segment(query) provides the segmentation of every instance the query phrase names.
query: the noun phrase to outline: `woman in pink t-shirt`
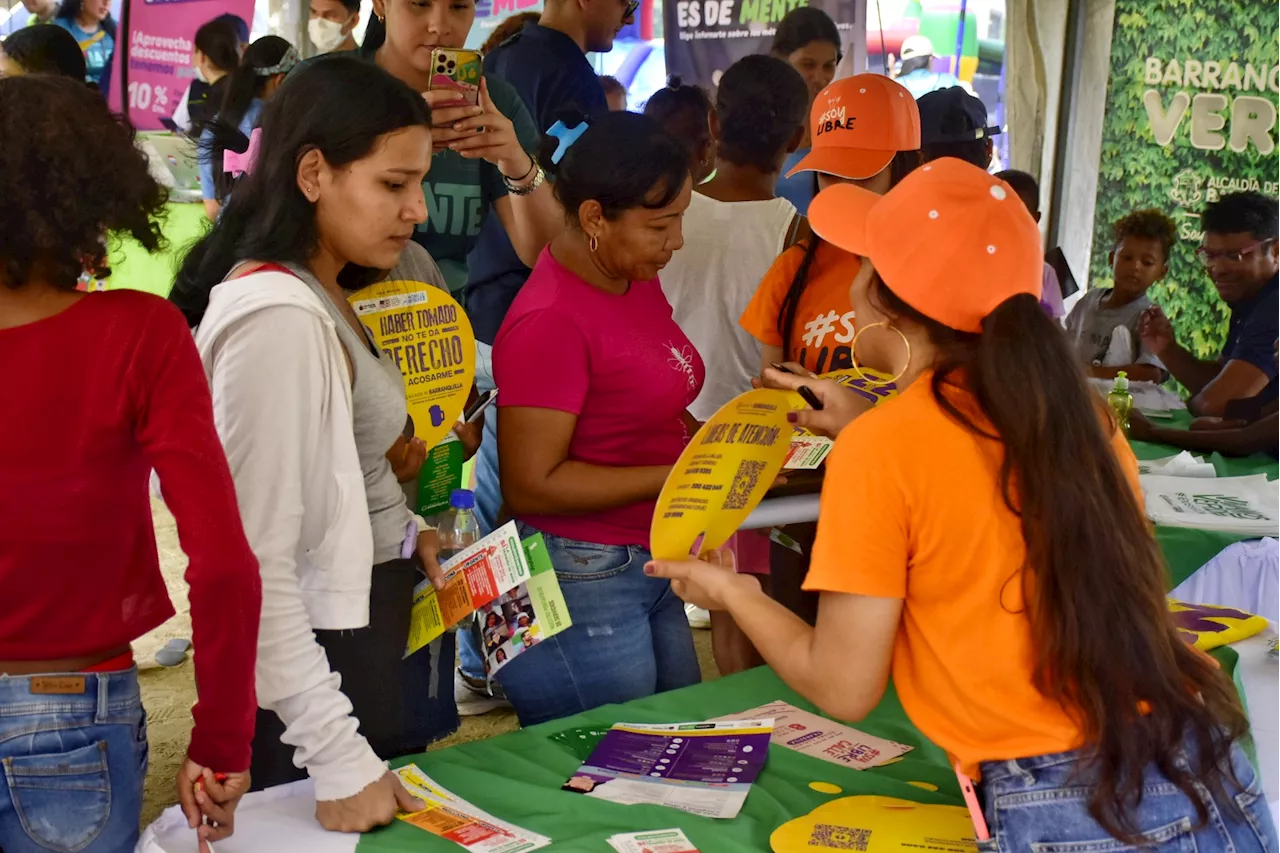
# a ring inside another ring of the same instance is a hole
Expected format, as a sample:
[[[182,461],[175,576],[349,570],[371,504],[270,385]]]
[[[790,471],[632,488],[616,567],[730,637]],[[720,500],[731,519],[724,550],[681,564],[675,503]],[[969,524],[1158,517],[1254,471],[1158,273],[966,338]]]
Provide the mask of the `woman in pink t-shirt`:
[[[699,394],[704,378],[703,361],[675,322],[656,275],[682,245],[681,220],[691,196],[687,152],[682,143],[646,116],[617,112],[585,123],[558,123],[548,135],[540,161],[555,175],[556,196],[568,214],[568,227],[544,250],[496,336],[493,363],[498,388],[501,487],[508,509],[520,523],[522,535],[544,534],[574,625],[507,663],[497,676],[525,726],[567,716],[604,704],[623,702],[698,682],[699,668],[683,607],[666,583],[644,575],[655,500],[690,435],[687,407]]]

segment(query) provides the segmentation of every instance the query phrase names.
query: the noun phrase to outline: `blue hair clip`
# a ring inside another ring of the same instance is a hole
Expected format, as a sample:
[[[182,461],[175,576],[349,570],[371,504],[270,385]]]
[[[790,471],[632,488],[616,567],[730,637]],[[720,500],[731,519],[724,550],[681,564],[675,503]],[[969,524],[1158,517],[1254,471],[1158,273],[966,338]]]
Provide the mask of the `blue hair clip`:
[[[588,125],[584,120],[572,128],[567,128],[562,121],[558,121],[547,131],[547,135],[555,137],[560,141],[551,158],[551,162],[558,165],[569,148],[586,132]]]

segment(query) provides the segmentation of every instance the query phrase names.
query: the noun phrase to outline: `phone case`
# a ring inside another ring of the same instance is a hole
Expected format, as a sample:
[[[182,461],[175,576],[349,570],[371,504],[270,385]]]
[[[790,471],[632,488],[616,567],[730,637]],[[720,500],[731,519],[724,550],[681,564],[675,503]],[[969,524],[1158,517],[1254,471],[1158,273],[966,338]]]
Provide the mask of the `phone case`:
[[[479,87],[483,73],[482,56],[478,51],[462,49],[437,48],[432,51],[432,70],[429,86],[430,90],[452,89],[459,92],[458,100],[442,106],[476,106],[479,102]]]

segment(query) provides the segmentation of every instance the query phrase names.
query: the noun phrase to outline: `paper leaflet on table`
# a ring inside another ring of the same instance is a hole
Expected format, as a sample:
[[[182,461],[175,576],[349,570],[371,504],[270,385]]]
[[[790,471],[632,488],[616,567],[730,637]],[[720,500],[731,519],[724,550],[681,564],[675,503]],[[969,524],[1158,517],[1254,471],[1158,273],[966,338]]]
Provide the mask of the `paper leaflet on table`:
[[[412,813],[398,813],[397,819],[458,844],[472,853],[521,853],[550,846],[552,839],[521,828],[496,818],[453,794],[436,783],[413,763],[400,768],[396,772],[406,790],[425,804],[426,808]]]
[[[832,380],[853,391],[867,401],[878,404],[882,400],[897,396],[898,390],[897,385],[890,381],[890,375],[864,367],[861,372],[845,369],[822,374],[819,378]],[[816,435],[801,427],[794,427],[788,456],[782,465],[785,470],[813,470],[821,466],[834,446],[834,440],[828,437]],[[796,409],[808,406],[796,392],[791,399]]]
[[[446,579],[445,588],[437,592],[428,579],[423,579],[414,589],[410,628],[405,657],[416,652],[479,608],[491,603],[501,595],[528,581],[531,576],[531,570],[514,521],[508,523],[442,564]]]
[[[825,803],[805,816],[789,821],[776,829],[770,837],[770,848],[777,853],[815,853],[832,850],[838,851],[855,850],[870,853],[897,853],[901,851],[934,851],[938,853],[973,853],[977,850],[973,826],[967,809],[961,806],[929,805],[883,796],[853,796]]]
[[[913,747],[873,736],[801,709],[779,700],[761,707],[740,712],[727,719],[756,718],[774,718],[774,729],[770,743],[835,764],[860,770],[874,768],[911,751]]]
[[[619,724],[613,726],[588,759],[564,785],[564,790],[621,804],[655,804],[706,817],[730,820],[738,815],[767,758],[772,719],[695,722],[659,725]]]
[[[379,349],[397,365],[404,380],[407,410],[414,423],[414,434],[430,447],[436,446],[452,428],[461,414],[474,383],[476,347],[472,327],[465,312],[446,290],[425,282],[398,280],[379,282],[364,288],[348,297],[348,302]]]
[[[478,609],[473,629],[479,631],[480,647],[484,649],[486,674],[491,678],[512,660],[529,649],[571,627],[572,620],[541,534],[536,534],[522,543],[531,574],[530,580],[500,595],[492,602]]]
[[[613,835],[606,842],[618,853],[700,853],[681,829],[675,828]]]
[[[1148,460],[1139,460],[1138,466],[1140,474],[1158,474],[1168,476],[1206,478],[1217,478],[1217,473],[1212,463],[1198,458],[1187,451],[1183,451],[1176,455]]]
[[[1275,536],[1280,529],[1280,503],[1275,482],[1269,481],[1265,474],[1204,479],[1156,475],[1140,475],[1148,518],[1158,524],[1213,530],[1244,535]]]

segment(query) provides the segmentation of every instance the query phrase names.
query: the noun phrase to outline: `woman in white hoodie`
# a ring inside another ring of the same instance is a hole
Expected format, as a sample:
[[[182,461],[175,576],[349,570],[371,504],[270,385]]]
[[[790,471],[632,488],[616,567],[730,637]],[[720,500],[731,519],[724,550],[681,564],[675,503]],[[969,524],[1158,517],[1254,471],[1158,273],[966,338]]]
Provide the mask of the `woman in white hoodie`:
[[[318,821],[330,831],[363,831],[393,820],[396,808],[417,806],[382,760],[419,750],[457,725],[451,690],[452,640],[402,660],[407,639],[413,587],[423,571],[440,584],[437,535],[410,511],[386,453],[402,434],[407,418],[403,381],[396,365],[368,339],[344,292],[397,265],[426,209],[421,184],[431,162],[430,114],[421,96],[373,65],[337,57],[303,70],[290,79],[264,111],[256,155],[215,227],[185,258],[172,297],[192,324],[212,389],[218,431],[226,449],[249,542],[259,560],[264,588],[257,673],[259,705],[252,769],[255,784],[264,787],[309,775],[314,780]]]

